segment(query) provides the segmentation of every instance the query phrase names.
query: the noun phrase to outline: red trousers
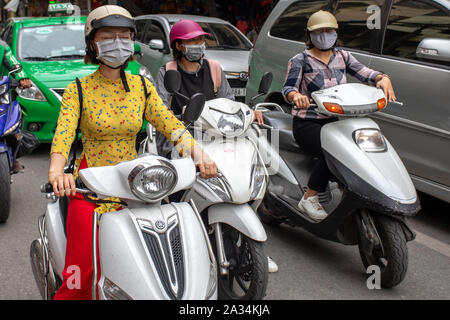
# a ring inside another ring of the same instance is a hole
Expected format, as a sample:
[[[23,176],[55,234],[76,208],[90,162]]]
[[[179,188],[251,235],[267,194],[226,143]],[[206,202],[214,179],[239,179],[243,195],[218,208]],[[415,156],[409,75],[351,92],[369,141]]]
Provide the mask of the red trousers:
[[[57,292],[54,298],[56,300],[90,300],[92,297],[92,279],[93,275],[92,254],[92,237],[93,213],[97,205],[84,200],[83,196],[77,193],[74,197],[70,196],[68,210],[66,230],[67,239],[65,265],[63,272],[63,282],[61,287]],[[80,169],[88,167],[84,158],[80,165]],[[98,281],[100,277],[100,264],[97,260],[98,272]],[[97,240],[97,253],[98,251],[98,242]]]

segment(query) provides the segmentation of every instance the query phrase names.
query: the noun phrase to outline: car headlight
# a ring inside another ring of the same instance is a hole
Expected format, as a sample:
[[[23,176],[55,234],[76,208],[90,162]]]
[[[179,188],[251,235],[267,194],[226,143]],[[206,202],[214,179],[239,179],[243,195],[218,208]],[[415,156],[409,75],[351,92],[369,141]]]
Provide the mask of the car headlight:
[[[155,202],[161,200],[173,190],[176,184],[178,179],[176,170],[170,162],[162,160],[158,160],[158,164],[141,163],[131,171],[128,177],[129,185],[134,195],[140,199],[146,201]]]
[[[8,88],[8,84],[6,83],[0,86],[0,95],[2,95],[7,92]]]
[[[208,281],[206,299],[207,300],[211,299],[215,293],[217,288],[217,269],[216,264],[215,264],[211,262],[210,267],[209,279]]]
[[[210,178],[208,179],[204,179],[198,176],[197,181],[198,181],[204,184],[214,191],[219,198],[224,201],[231,201],[231,197],[225,184],[221,178],[219,177]]]
[[[383,152],[387,151],[387,146],[384,137],[378,129],[362,129],[354,131],[353,136],[355,142],[362,151],[369,152]]]
[[[252,188],[251,199],[253,199],[257,197],[265,180],[265,172],[264,168],[261,164],[257,163],[259,164],[254,164],[252,170]]]
[[[18,95],[22,98],[32,100],[43,101],[47,101],[47,100],[40,89],[39,89],[33,81],[31,81],[31,87],[27,88],[16,88],[16,91]]]
[[[214,109],[209,109],[211,114],[217,123],[218,128],[222,134],[229,136],[238,135],[243,132],[245,119],[244,113],[240,110],[234,114],[227,114]]]
[[[105,279],[102,288],[106,298],[109,300],[133,300],[128,294],[110,280],[106,278]]]
[[[143,76],[152,82],[153,85],[155,85],[155,82],[150,72],[146,67],[141,65],[139,69],[139,75],[141,75]]]

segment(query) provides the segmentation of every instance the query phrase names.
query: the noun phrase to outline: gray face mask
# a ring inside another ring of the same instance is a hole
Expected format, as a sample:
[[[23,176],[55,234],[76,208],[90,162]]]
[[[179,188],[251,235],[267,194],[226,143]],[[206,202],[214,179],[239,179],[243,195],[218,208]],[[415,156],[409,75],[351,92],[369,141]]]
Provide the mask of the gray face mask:
[[[117,68],[123,65],[127,60],[134,52],[134,44],[133,40],[117,38],[113,40],[106,40],[97,42],[98,51],[99,51],[97,58],[99,60],[106,65],[112,68]]]
[[[186,59],[192,62],[198,61],[203,57],[205,53],[206,47],[204,43],[200,44],[202,45],[185,45],[186,51],[183,55],[187,58]]]
[[[313,44],[317,49],[322,50],[328,50],[332,48],[335,43],[337,39],[337,34],[335,30],[331,30],[333,31],[326,32],[314,31],[310,33],[311,40]]]

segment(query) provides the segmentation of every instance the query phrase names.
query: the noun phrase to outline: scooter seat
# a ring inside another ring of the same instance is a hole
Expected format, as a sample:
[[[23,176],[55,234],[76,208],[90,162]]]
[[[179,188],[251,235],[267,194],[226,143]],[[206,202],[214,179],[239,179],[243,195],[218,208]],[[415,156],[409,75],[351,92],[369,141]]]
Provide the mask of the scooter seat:
[[[63,222],[64,230],[65,236],[66,234],[67,214],[68,211],[69,199],[67,196],[66,196],[59,198],[59,205],[62,222]]]
[[[279,131],[279,149],[289,151],[303,153],[302,149],[297,143],[293,135],[293,117],[291,114],[285,113],[278,111],[268,111],[263,113],[264,123],[270,126]]]

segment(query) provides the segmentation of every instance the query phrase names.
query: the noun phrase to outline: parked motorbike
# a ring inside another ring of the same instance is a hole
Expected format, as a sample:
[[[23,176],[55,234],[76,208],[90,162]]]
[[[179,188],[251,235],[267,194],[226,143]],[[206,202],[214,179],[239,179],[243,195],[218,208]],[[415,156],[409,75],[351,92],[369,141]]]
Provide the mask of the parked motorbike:
[[[171,194],[191,187],[196,178],[195,166],[191,158],[169,160],[155,155],[143,154],[134,160],[122,162],[113,166],[87,168],[79,171],[80,182],[77,178],[77,192],[86,196],[92,195],[100,199],[115,197],[121,199],[123,210],[106,213],[99,216],[94,212],[92,235],[92,257],[94,269],[91,298],[105,300],[140,299],[217,299],[217,270],[215,258],[209,237],[193,201],[163,204],[160,201]],[[65,259],[66,237],[65,232],[68,198],[64,197],[56,199],[52,191],[52,186],[48,183],[41,188],[50,200],[45,214],[39,218],[39,238],[32,242],[30,250],[31,263],[34,276],[43,299],[52,299],[61,284]],[[204,96],[198,94],[196,99],[191,100],[186,112],[197,114],[204,104]],[[101,268],[100,280],[97,285],[97,258],[100,262]],[[97,232],[99,250],[97,252]]]
[[[18,64],[14,69],[9,72],[7,76],[3,76],[0,81],[0,223],[6,222],[9,216],[11,197],[11,176],[14,172],[13,167],[19,146],[15,135],[20,132],[22,124],[22,114],[20,105],[16,100],[15,88],[19,86],[19,82],[9,76],[13,73],[21,71],[22,67]]]
[[[382,134],[378,125],[366,115],[382,110],[387,105],[383,90],[361,84],[351,83],[336,86],[328,89],[317,91],[312,94],[313,105],[320,113],[339,117],[339,121],[328,123],[322,127],[320,136],[322,148],[329,168],[335,178],[329,182],[326,193],[319,193],[319,201],[329,214],[323,221],[314,221],[301,211],[297,205],[307,188],[307,183],[315,160],[296,143],[292,131],[292,115],[283,112],[282,106],[271,103],[263,103],[255,107],[262,109],[267,129],[277,131],[279,138],[279,153],[273,150],[273,145],[266,144],[263,154],[269,156],[271,164],[278,169],[271,177],[266,195],[258,213],[265,222],[274,225],[285,223],[295,226],[299,226],[319,237],[347,245],[357,245],[365,268],[374,265],[379,266],[381,273],[381,285],[386,288],[395,287],[405,278],[408,265],[408,255],[407,242],[415,239],[415,234],[407,224],[407,218],[412,217],[421,209],[416,191],[407,171],[394,148]]]
[[[266,293],[268,278],[268,259],[264,249],[264,243],[267,238],[265,231],[256,213],[255,213],[264,196],[268,180],[268,174],[257,148],[257,138],[252,128],[253,112],[246,104],[222,98],[217,98],[206,102],[203,110],[193,129],[195,139],[216,164],[219,174],[217,178],[204,179],[197,175],[196,183],[182,195],[182,201],[194,201],[203,218],[212,242],[219,268],[218,295],[220,299],[262,299]],[[182,96],[179,92],[181,81],[178,71],[170,70],[165,74],[164,83],[168,92]],[[157,152],[154,130],[149,124],[147,130],[148,138],[144,143],[144,151],[149,152]],[[270,86],[271,76],[267,75],[261,82],[260,94],[266,94]]]

